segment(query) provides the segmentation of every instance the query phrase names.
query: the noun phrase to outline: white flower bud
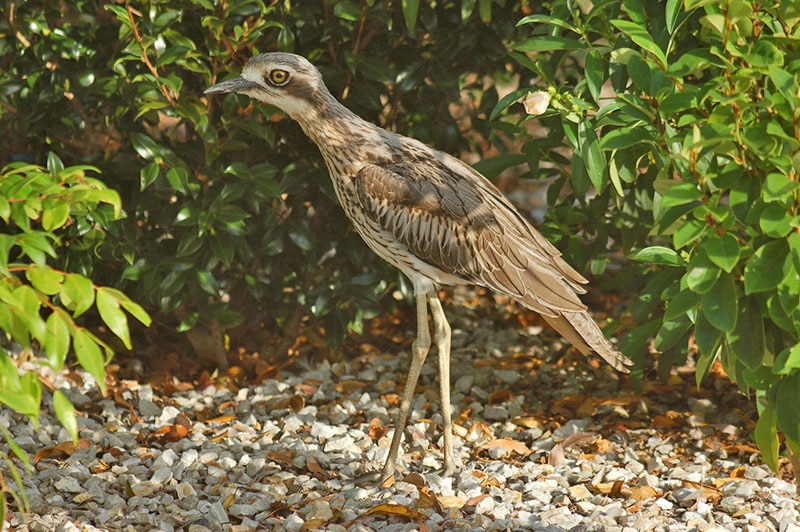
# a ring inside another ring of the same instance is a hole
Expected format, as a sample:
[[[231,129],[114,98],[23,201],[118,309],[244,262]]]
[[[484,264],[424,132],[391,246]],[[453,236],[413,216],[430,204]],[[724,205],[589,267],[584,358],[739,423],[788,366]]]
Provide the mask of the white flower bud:
[[[537,91],[535,92],[530,92],[527,94],[522,102],[526,113],[533,116],[540,115],[546,112],[550,102],[550,95],[544,91]]]

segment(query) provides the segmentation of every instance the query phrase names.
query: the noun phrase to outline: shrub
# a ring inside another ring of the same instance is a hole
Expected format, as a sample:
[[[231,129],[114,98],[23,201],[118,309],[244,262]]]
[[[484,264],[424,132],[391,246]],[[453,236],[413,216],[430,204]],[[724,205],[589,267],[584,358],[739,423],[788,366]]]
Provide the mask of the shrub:
[[[118,286],[159,314],[158,321],[192,333],[195,344],[224,362],[222,333],[240,323],[264,328],[276,335],[294,337],[309,315],[333,345],[392,300],[385,278],[406,284],[372,254],[350,228],[335,200],[321,157],[295,124],[238,96],[207,100],[201,93],[219,77],[239,72],[245,61],[255,53],[277,49],[302,53],[319,66],[332,90],[363,117],[453,152],[468,148],[478,137],[467,138],[447,108],[467,90],[482,95],[478,111],[488,112],[498,99],[493,87],[484,92],[482,77],[500,72],[504,77],[507,58],[503,40],[514,35],[518,11],[492,8],[492,2],[327,2],[267,3],[255,0],[216,2],[205,0],[55,3],[38,0],[17,5],[13,21],[0,38],[4,76],[0,83],[4,112],[0,125],[14,141],[6,150],[6,157],[21,155],[38,160],[51,150],[73,164],[91,164],[100,168],[108,184],[119,193],[128,217],[111,227],[115,255],[100,257],[92,267],[96,278]],[[477,120],[475,130],[489,135],[485,122]],[[121,270],[119,256],[131,263]]]
[[[756,395],[759,419],[754,435],[766,464],[777,470],[780,431],[793,455],[800,453],[800,413],[795,402],[800,394],[800,236],[798,173],[800,166],[800,95],[797,32],[800,27],[800,9],[791,2],[753,3],[741,0],[720,3],[697,0],[652,3],[635,1],[597,3],[585,12],[572,2],[554,2],[551,15],[531,15],[519,21],[530,33],[513,45],[515,60],[540,75],[553,95],[552,111],[540,118],[548,134],[529,138],[524,148],[533,176],[553,176],[547,227],[573,251],[591,261],[596,272],[603,271],[608,246],[622,249],[643,266],[622,273],[628,279],[644,273],[646,281],[630,313],[636,324],[623,347],[629,356],[639,361],[647,338],[654,336],[662,375],[694,353],[698,387],[716,360],[745,393]],[[495,116],[521,96],[522,91],[499,103]],[[559,163],[552,172],[539,171],[540,159]],[[571,162],[563,154],[569,148]]]

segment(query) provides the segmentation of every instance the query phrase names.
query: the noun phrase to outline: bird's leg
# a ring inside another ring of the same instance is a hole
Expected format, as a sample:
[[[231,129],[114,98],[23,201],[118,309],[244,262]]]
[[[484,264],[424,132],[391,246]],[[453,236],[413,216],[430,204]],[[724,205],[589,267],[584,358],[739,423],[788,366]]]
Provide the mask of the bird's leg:
[[[403,393],[401,405],[395,421],[395,428],[388,456],[383,469],[381,477],[377,484],[382,485],[389,479],[394,477],[398,452],[404,430],[407,422],[413,396],[422,367],[430,348],[431,339],[429,330],[427,304],[428,294],[417,294],[416,299],[417,323],[417,335],[412,345],[412,354],[410,367]]]
[[[451,476],[455,470],[453,444],[452,419],[450,388],[450,364],[451,328],[444,313],[441,303],[436,292],[431,292],[428,296],[428,301],[430,306],[434,324],[434,340],[438,349],[440,392],[443,422],[444,456],[444,476]]]

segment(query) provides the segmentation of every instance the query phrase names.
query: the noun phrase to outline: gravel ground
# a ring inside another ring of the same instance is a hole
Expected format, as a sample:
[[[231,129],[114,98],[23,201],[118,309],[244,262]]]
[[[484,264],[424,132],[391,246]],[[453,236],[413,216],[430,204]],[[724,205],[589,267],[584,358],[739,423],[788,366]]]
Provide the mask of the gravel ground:
[[[375,349],[340,362],[300,360],[275,379],[263,379],[256,385],[235,384],[233,379],[155,387],[134,381],[120,381],[109,398],[101,398],[90,376],[77,372],[47,375],[80,409],[80,444],[74,449],[46,403],[38,429],[7,409],[0,410],[0,419],[23,449],[36,456],[35,471],[23,477],[31,512],[22,515],[12,499],[4,531],[135,530],[333,530],[548,530],[800,531],[800,506],[796,485],[772,474],[748,439],[755,417],[751,406],[723,377],[715,376],[697,393],[691,371],[676,372],[669,384],[647,384],[641,393],[634,393],[630,380],[597,363],[571,355],[559,358],[560,342],[541,340],[539,326],[513,327],[481,317],[474,307],[448,305],[454,330],[453,381],[457,456],[463,465],[452,478],[441,478],[440,425],[434,351],[424,369],[399,462],[404,470],[395,485],[381,490],[360,485],[359,476],[379,470],[388,450],[392,420],[408,365],[408,350],[395,356]],[[2,465],[4,476],[10,482],[7,463]]]

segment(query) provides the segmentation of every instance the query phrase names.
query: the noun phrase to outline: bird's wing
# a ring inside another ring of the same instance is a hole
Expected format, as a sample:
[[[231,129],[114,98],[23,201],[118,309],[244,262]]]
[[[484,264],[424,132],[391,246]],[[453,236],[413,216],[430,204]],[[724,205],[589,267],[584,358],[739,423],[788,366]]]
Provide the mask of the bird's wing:
[[[392,163],[384,165],[368,164],[358,171],[353,180],[358,201],[365,214],[422,260],[472,283],[484,286],[514,298],[526,306],[544,315],[558,317],[563,311],[580,312],[586,309],[576,294],[584,292],[580,284],[586,281],[560,257],[559,251],[526,222],[496,188],[472,168],[454,158],[437,153],[436,157]]]

